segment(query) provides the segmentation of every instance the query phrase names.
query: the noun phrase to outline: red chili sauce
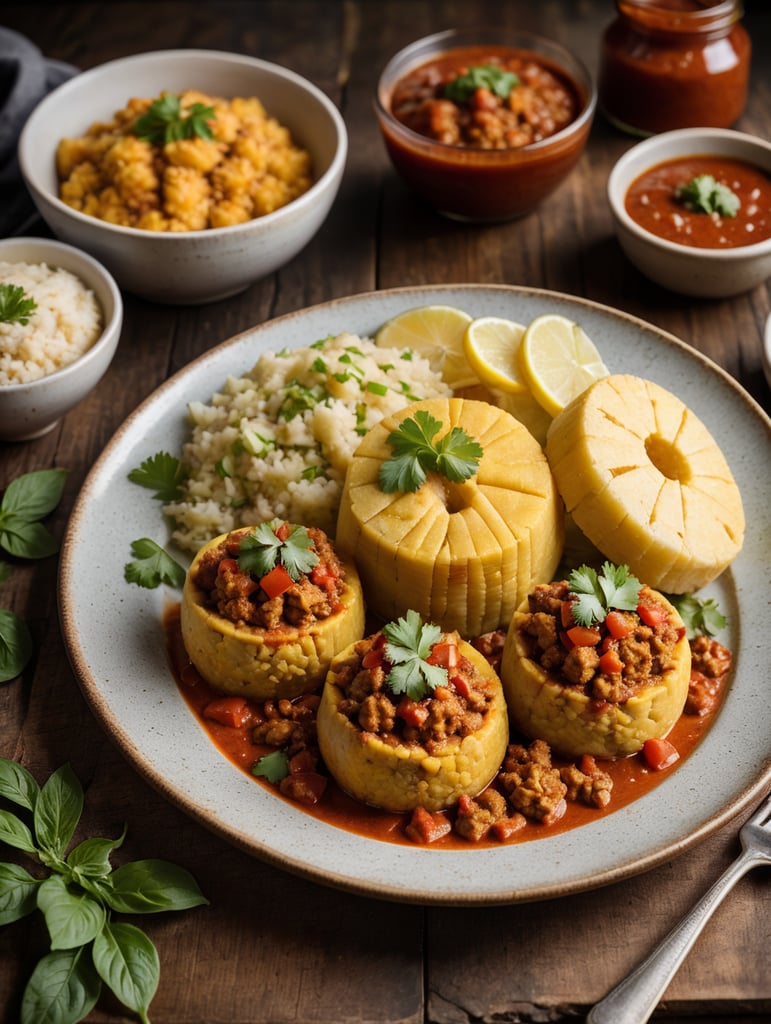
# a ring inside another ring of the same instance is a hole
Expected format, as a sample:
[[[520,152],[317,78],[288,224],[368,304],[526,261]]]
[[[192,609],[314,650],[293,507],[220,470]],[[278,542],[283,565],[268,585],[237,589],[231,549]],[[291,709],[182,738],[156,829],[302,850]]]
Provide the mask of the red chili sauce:
[[[693,247],[715,249],[735,248],[755,244],[771,237],[771,177],[759,167],[727,157],[708,155],[697,155],[663,162],[647,170],[630,185],[625,198],[625,208],[630,217],[645,230],[670,241]],[[717,182],[728,187],[739,197],[741,204],[735,217],[689,210],[677,196],[678,189],[700,175],[711,175]]]
[[[251,773],[252,766],[264,755],[271,753],[276,748],[255,745],[252,736],[255,724],[263,718],[261,704],[236,697],[224,697],[205,682],[190,663],[183,645],[179,624],[179,606],[171,606],[165,615],[164,626],[172,669],[181,695],[218,750],[257,784],[316,818],[336,827],[373,839],[406,845],[414,845],[405,832],[411,815],[386,812],[363,805],[346,795],[330,778],[315,803],[289,801],[275,786]],[[613,780],[612,799],[606,807],[600,808],[570,801],[563,816],[557,821],[548,825],[531,821],[508,837],[469,842],[451,831],[432,842],[432,848],[463,850],[497,847],[505,843],[523,842],[557,834],[593,821],[623,807],[651,790],[668,776],[673,768],[651,771],[641,754],[602,763],[602,769],[610,774]],[[692,753],[707,730],[719,705],[730,669],[730,652],[714,641],[702,639],[693,651],[699,668],[692,671],[691,690],[686,710],[667,738],[680,754],[679,764]],[[567,763],[555,757],[553,764],[557,767]]]

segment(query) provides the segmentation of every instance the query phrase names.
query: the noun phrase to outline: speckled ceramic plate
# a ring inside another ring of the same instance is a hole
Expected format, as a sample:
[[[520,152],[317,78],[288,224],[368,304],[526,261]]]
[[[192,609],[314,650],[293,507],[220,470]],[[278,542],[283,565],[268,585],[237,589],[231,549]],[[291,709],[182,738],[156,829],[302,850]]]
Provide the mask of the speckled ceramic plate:
[[[206,353],[164,384],[132,414],[116,434],[88,476],[71,517],[61,557],[60,614],[70,659],[91,708],[133,765],[152,785],[196,820],[240,848],[306,878],[359,893],[398,901],[464,905],[504,903],[553,897],[606,884],[646,870],[693,846],[761,795],[771,782],[771,702],[768,698],[769,631],[767,605],[771,503],[768,480],[771,427],[767,417],[725,373],[677,340],[645,323],[596,304],[553,293],[511,287],[471,285],[393,290],[353,296],[282,317],[245,332]],[[127,472],[160,450],[178,451],[186,435],[186,402],[208,399],[221,381],[252,366],[261,351],[303,345],[341,329],[370,336],[381,323],[403,309],[431,302],[453,303],[474,315],[497,314],[522,322],[552,310],[579,321],[599,347],[611,372],[628,372],[651,379],[673,391],[699,415],[719,441],[741,489],[748,525],[745,547],[731,568],[710,589],[730,618],[724,639],[735,652],[735,670],[723,708],[698,749],[650,794],[596,822],[553,837],[492,849],[447,852],[368,840],[314,819],[248,779],[218,752],[180,698],[167,662],[161,623],[165,603],[179,599],[178,592],[148,591],[121,582],[132,541],[145,535],[167,545],[167,529],[149,492],[127,481]]]

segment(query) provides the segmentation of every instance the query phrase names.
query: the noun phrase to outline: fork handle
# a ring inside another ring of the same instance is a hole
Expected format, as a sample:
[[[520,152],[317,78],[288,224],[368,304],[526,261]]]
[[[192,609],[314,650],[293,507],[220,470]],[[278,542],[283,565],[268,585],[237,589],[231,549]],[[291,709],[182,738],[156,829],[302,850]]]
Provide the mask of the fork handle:
[[[735,884],[759,860],[751,851],[743,851],[680,922],[661,942],[645,960],[589,1012],[585,1024],[644,1024],[649,1018],[674,975],[714,911]]]

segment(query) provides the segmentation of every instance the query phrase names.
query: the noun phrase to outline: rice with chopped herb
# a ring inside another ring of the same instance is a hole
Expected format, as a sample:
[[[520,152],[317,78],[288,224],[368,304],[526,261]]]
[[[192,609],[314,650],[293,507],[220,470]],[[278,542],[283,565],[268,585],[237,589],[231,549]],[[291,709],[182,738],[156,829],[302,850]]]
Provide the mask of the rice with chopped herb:
[[[408,351],[377,347],[371,340],[345,333],[296,350],[262,354],[252,370],[240,377],[230,377],[208,403],[194,402],[188,405],[193,434],[183,449],[182,460],[188,475],[179,500],[164,506],[174,523],[173,540],[183,548],[194,552],[215,535],[278,517],[308,526],[317,526],[334,537],[339,500],[348,463],[362,436],[383,417],[414,401],[452,394],[425,359]]]

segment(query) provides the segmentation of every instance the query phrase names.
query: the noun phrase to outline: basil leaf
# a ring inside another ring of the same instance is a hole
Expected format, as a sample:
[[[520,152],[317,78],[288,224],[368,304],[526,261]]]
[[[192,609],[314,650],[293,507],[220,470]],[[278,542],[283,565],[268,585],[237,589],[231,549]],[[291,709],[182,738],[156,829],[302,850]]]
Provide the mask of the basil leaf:
[[[91,942],[102,929],[106,920],[106,914],[104,908],[87,894],[71,892],[61,875],[53,874],[43,881],[38,889],[37,904],[45,918],[51,941],[51,950],[72,949]]]
[[[127,923],[107,923],[95,940],[93,946],[93,963],[102,980],[125,1006],[144,1017],[157,989],[160,972],[160,965],[157,950],[149,938],[139,928]]]
[[[0,683],[16,678],[22,671],[32,656],[34,649],[32,638],[26,623],[12,611],[7,609],[0,609]]]
[[[59,469],[50,469],[30,472],[19,476],[8,485],[0,505],[0,511],[18,515],[28,520],[40,519],[55,509],[61,499],[68,471]]]
[[[25,823],[10,811],[0,810],[0,841],[28,853],[36,854],[37,852],[32,833]]]
[[[126,836],[125,826],[122,835],[116,840],[101,838],[90,838],[85,840],[73,849],[67,857],[67,865],[71,870],[73,878],[80,883],[82,877],[94,877],[98,878],[107,876],[112,869],[109,859],[110,853],[121,846]]]
[[[52,952],[41,959],[35,968],[25,989],[21,1010],[21,1024],[76,1024],[87,1016],[97,1002],[101,989],[101,982],[90,961],[87,951],[82,949]]]
[[[59,548],[59,543],[45,526],[38,522],[30,522],[16,514],[0,520],[0,545],[9,553],[16,557],[34,559],[44,558],[56,553]]]
[[[28,809],[33,811],[40,790],[36,781],[28,770],[16,762],[0,757],[0,796]]]
[[[10,863],[0,863],[0,925],[9,924],[26,916],[35,910],[37,905],[36,900],[37,890],[41,882],[33,877],[21,866]]]
[[[186,909],[208,903],[191,874],[186,870],[163,860],[147,859],[128,863],[115,869],[111,877],[114,886],[106,900],[112,910],[125,913],[153,913],[162,911]]]
[[[55,771],[43,785],[35,807],[34,818],[35,835],[41,848],[55,857],[61,858],[65,853],[82,813],[84,800],[81,784],[70,766],[66,764]]]

